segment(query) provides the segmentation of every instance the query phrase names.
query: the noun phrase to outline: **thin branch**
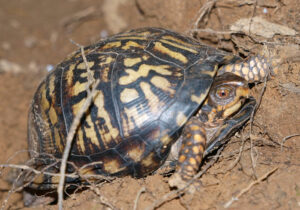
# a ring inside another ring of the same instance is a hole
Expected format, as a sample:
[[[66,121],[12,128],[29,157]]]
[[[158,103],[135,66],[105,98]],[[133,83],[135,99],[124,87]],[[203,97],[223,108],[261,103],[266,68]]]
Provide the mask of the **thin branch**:
[[[224,208],[229,208],[233,202],[238,200],[241,196],[247,192],[255,185],[260,183],[266,179],[278,169],[278,167],[277,167],[273,169],[262,176],[257,180],[249,184],[246,188],[242,189],[240,193],[236,196],[231,198],[228,202],[225,203]]]
[[[142,193],[144,193],[146,190],[147,189],[143,186],[138,192],[136,198],[134,202],[134,206],[133,210],[137,210],[138,202],[139,199]]]
[[[88,95],[83,105],[80,109],[72,123],[70,130],[67,136],[66,143],[66,144],[63,155],[60,169],[61,177],[60,175],[59,185],[57,189],[58,197],[58,202],[59,210],[63,210],[62,202],[63,204],[63,190],[65,178],[66,165],[67,161],[70,151],[73,140],[78,127],[80,123],[81,119],[88,109],[91,103],[92,103],[92,99],[96,96],[97,93],[96,88],[101,80],[98,80],[93,87],[92,91]]]
[[[287,140],[294,137],[299,136],[300,136],[300,134],[291,134],[293,135],[289,135],[283,138],[280,144],[281,146],[281,152],[283,149],[284,144],[286,141]]]

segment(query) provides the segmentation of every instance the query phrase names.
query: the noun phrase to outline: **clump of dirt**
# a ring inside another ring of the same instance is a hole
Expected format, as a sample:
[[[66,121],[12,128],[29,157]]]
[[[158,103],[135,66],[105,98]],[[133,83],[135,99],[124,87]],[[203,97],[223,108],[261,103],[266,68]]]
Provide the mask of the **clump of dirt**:
[[[12,66],[0,69],[0,149],[1,147],[0,164],[11,163],[21,164],[28,158],[27,151],[27,111],[35,90],[47,71],[77,48],[70,39],[82,45],[87,45],[114,33],[133,28],[148,26],[155,26],[167,28],[189,35],[212,46],[246,57],[254,53],[261,53],[264,47],[281,59],[278,74],[270,79],[266,84],[259,84],[252,88],[252,94],[258,99],[262,97],[250,130],[250,123],[231,139],[219,156],[217,161],[200,179],[203,185],[194,195],[187,193],[166,198],[166,194],[174,192],[168,185],[168,178],[157,173],[142,179],[134,179],[130,177],[118,178],[111,182],[92,187],[79,193],[72,194],[64,202],[65,209],[96,209],[105,207],[123,209],[140,209],[153,208],[156,204],[158,209],[223,209],[226,203],[230,209],[300,209],[300,135],[300,59],[299,55],[300,35],[300,7],[297,0],[232,1],[226,0],[216,1],[194,0],[186,1],[172,0],[168,1],[154,0],[109,0],[95,1],[73,0],[61,1],[57,0],[23,1],[0,1],[0,24],[1,28],[0,45],[0,60]],[[0,170],[0,203],[5,204],[6,209],[24,208],[21,193],[10,193],[12,172],[8,167]],[[261,30],[268,30],[268,34],[255,32],[251,24],[256,24],[257,18],[275,25],[274,31],[265,25]],[[243,19],[249,19],[248,31],[244,27],[236,30],[232,27]],[[276,25],[287,27],[289,32],[277,29]],[[57,209],[55,205],[45,207],[49,209]],[[234,203],[227,202],[238,196]],[[13,71],[17,65],[19,71]],[[267,174],[264,180],[259,180]],[[257,181],[255,185],[249,185]],[[276,170],[271,174],[267,173]]]

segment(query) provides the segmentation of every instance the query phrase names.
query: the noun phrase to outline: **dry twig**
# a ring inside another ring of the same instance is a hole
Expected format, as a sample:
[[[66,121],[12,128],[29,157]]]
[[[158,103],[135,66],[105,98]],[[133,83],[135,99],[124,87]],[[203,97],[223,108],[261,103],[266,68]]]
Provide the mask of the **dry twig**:
[[[138,192],[136,198],[134,202],[134,206],[133,210],[137,210],[138,202],[139,199],[142,193],[144,193],[146,190],[147,189],[143,186]]]
[[[241,196],[247,192],[255,185],[263,181],[276,171],[279,168],[277,167],[273,169],[262,176],[257,180],[249,184],[246,188],[242,189],[240,193],[236,196],[231,198],[228,202],[225,203],[224,208],[226,208],[230,207],[233,202],[238,200]]]
[[[92,91],[90,91],[90,85],[92,84],[91,77],[91,72],[88,65],[86,57],[85,57],[83,48],[82,46],[80,47],[83,59],[87,68],[88,74],[88,83],[86,89],[88,95],[83,105],[78,112],[75,117],[73,121],[67,136],[66,143],[64,151],[62,158],[60,170],[61,175],[60,177],[59,184],[57,189],[58,197],[58,206],[60,210],[64,209],[63,208],[63,191],[65,178],[65,174],[67,161],[71,148],[73,140],[81,120],[84,115],[90,106],[97,93],[96,89],[100,81],[100,80],[96,81],[92,89]]]
[[[289,135],[283,138],[280,144],[281,146],[281,152],[283,149],[284,144],[286,141],[287,140],[294,137],[299,136],[300,136],[300,134],[291,134],[293,135]]]

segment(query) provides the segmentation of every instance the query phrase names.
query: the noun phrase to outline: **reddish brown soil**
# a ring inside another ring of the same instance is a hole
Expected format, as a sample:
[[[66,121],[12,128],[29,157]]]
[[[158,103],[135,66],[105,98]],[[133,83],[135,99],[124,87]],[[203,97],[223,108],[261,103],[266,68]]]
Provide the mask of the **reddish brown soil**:
[[[26,151],[27,146],[26,133],[27,112],[31,99],[38,84],[46,73],[46,64],[55,65],[77,47],[68,40],[72,39],[79,44],[86,45],[99,40],[101,35],[116,33],[127,29],[145,26],[156,26],[168,28],[184,33],[189,33],[192,28],[209,28],[219,31],[225,31],[239,19],[259,16],[269,21],[286,26],[297,31],[297,35],[288,36],[279,34],[269,39],[253,36],[221,34],[203,32],[194,33],[195,37],[213,46],[246,56],[251,52],[259,52],[263,43],[273,43],[272,48],[276,50],[278,56],[284,58],[278,74],[267,83],[267,87],[260,106],[254,118],[252,137],[253,144],[252,155],[255,162],[251,161],[250,141],[247,137],[241,158],[233,168],[231,166],[238,156],[243,136],[249,135],[249,125],[239,134],[232,138],[226,146],[219,159],[201,178],[204,187],[194,194],[185,194],[163,203],[158,209],[223,209],[225,203],[238,194],[251,183],[273,169],[279,168],[266,179],[253,186],[228,208],[231,209],[300,209],[300,136],[287,139],[282,148],[280,144],[287,135],[300,134],[300,53],[299,49],[300,39],[300,8],[298,0],[220,1],[204,15],[200,22],[195,26],[196,19],[201,15],[201,9],[206,1],[192,0],[187,1],[173,0],[99,0],[24,0],[12,1],[0,0],[0,59],[18,64],[20,68],[18,72],[14,72],[12,67],[4,71],[0,69],[0,163],[21,163],[28,158]],[[118,209],[133,209],[137,194],[144,186],[145,190],[138,199],[137,209],[145,209],[171,191],[167,183],[168,178],[157,174],[141,179],[124,177],[98,187],[98,195],[92,190],[86,190],[80,193],[72,194],[64,203],[65,209],[106,209],[105,202]],[[18,209],[23,208],[21,193],[14,193],[8,196],[12,174],[10,169],[0,170],[0,204],[7,200],[6,209]],[[264,84],[253,87],[253,94],[258,99]],[[56,209],[57,205],[39,207],[39,209]],[[83,18],[75,18],[84,12]]]

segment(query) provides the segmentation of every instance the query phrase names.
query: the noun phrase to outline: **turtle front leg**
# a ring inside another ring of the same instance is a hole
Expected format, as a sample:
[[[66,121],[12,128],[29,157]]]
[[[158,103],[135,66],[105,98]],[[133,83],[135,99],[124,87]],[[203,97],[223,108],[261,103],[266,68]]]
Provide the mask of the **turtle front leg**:
[[[197,172],[203,158],[203,154],[205,150],[206,142],[206,131],[204,128],[204,123],[200,121],[198,117],[192,117],[186,124],[183,131],[182,138],[182,144],[179,152],[178,165],[177,163],[176,173],[170,178],[169,183],[170,186],[173,187],[181,188],[185,186],[189,180],[191,180]]]

